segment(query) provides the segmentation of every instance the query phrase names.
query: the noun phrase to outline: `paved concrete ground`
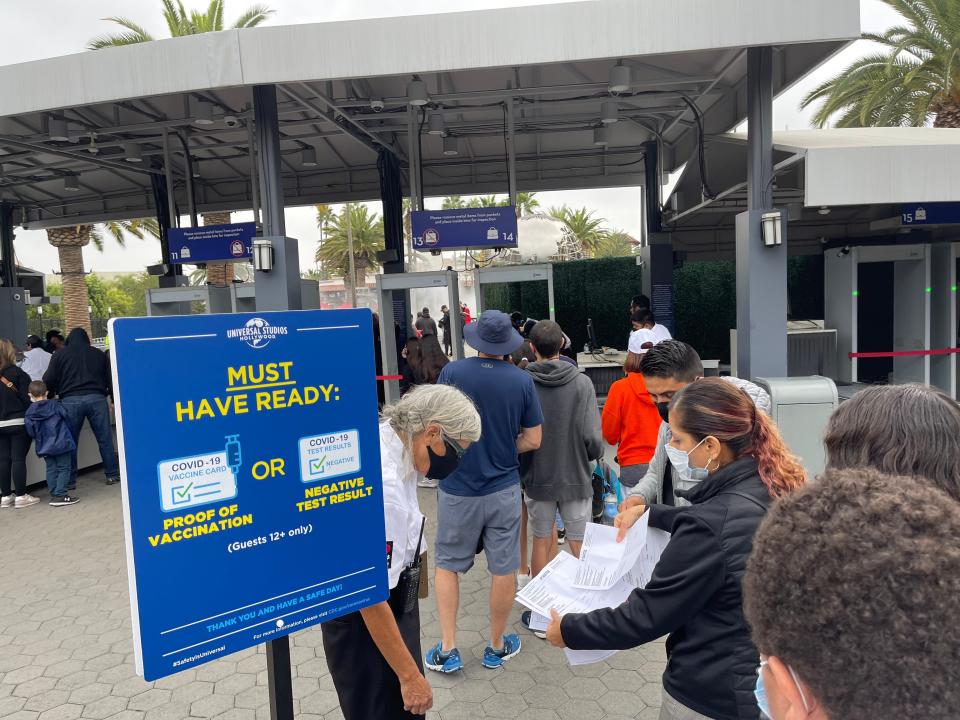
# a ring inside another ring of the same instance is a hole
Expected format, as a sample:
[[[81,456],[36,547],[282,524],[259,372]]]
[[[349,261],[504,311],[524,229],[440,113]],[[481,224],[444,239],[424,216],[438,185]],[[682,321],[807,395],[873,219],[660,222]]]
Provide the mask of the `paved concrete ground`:
[[[179,720],[185,718],[217,718],[221,720],[256,720],[269,718],[265,655],[255,648],[152,683],[143,682],[134,672],[119,486],[105,487],[100,473],[80,477],[81,504],[57,509],[43,504],[22,510],[0,509],[0,535],[5,561],[0,580],[0,717],[15,720],[72,720],[79,718],[123,720]],[[623,718],[656,719],[660,702],[660,677],[665,662],[662,642],[616,655],[601,664],[569,668],[562,653],[521,629],[518,605],[510,620],[523,637],[523,651],[500,671],[485,670],[479,662],[486,642],[488,577],[481,557],[463,581],[459,644],[466,663],[464,672],[451,676],[427,673],[436,695],[431,720],[522,717],[528,720],[615,720]],[[296,712],[305,720],[342,718],[324,657],[320,632],[314,629],[294,634],[292,652]],[[440,639],[433,598],[422,604],[424,648]],[[421,506],[431,520],[435,515],[435,491],[420,489]]]

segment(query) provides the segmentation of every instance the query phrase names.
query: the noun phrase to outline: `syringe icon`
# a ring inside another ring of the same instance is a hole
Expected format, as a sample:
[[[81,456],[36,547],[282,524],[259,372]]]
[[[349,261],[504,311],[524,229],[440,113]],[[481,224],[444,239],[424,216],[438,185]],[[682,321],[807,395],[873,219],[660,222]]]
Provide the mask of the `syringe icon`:
[[[225,448],[228,464],[236,479],[238,478],[239,470],[242,463],[241,448],[239,440],[239,435],[230,435],[226,437],[226,444]]]

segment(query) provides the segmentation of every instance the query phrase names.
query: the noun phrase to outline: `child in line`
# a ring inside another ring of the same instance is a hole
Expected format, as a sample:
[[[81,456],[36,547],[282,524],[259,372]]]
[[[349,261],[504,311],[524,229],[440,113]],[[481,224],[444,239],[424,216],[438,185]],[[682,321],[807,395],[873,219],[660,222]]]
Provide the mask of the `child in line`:
[[[49,504],[54,507],[72,505],[80,501],[78,497],[68,495],[68,488],[71,472],[71,454],[76,448],[76,442],[69,427],[67,411],[58,400],[47,398],[48,392],[47,386],[41,381],[32,381],[27,389],[32,403],[26,412],[25,419],[26,431],[35,441],[35,448],[38,456],[44,458],[46,466],[46,480],[51,496]]]

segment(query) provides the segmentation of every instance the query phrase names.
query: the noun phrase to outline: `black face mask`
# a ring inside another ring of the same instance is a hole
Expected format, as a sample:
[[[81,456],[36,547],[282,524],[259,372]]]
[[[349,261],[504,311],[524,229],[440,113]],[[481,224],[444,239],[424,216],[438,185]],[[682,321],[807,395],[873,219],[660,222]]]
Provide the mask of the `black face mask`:
[[[665,402],[657,403],[656,404],[657,409],[660,416],[664,422],[669,422],[669,408],[670,402],[669,401]]]
[[[449,440],[444,438],[445,449],[446,451],[444,455],[437,455],[429,444],[427,446],[428,455],[430,460],[430,464],[428,469],[425,474],[427,478],[438,480],[443,480],[455,471],[459,465],[462,448],[457,447]]]

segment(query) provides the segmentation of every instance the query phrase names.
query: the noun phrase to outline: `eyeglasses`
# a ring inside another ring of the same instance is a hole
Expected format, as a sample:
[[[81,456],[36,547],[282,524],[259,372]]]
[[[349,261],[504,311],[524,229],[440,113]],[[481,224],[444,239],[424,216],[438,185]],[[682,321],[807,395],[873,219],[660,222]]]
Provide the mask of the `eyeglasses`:
[[[458,460],[461,460],[468,449],[462,447],[458,441],[449,437],[449,436],[444,433],[440,433],[447,446],[452,448],[456,454]]]

